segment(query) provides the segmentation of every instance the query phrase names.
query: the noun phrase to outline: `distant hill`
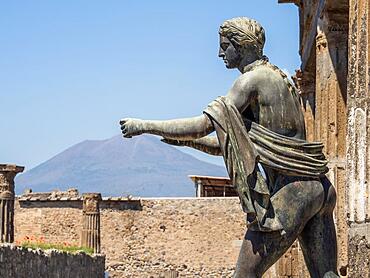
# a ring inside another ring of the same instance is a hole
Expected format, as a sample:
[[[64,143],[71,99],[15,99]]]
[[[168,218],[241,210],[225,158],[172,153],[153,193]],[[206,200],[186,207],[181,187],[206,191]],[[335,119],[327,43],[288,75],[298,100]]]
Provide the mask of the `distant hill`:
[[[194,196],[195,189],[187,175],[207,175],[226,176],[225,168],[198,160],[192,156],[184,153],[169,145],[160,142],[158,137],[146,135],[135,137],[131,139],[124,139],[119,135],[106,140],[87,140],[73,146],[36,167],[16,177],[16,190],[19,195],[26,188],[30,188],[34,191],[49,191],[55,189],[64,190],[71,187],[75,187],[81,192],[100,192],[106,196],[126,195],[155,197],[164,196]]]

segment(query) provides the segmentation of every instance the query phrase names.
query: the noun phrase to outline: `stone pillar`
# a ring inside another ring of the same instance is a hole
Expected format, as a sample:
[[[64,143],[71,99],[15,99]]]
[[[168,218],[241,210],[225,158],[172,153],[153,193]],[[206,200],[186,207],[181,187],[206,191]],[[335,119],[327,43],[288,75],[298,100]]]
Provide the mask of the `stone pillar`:
[[[348,43],[348,28],[345,13],[340,18],[344,18],[344,22],[337,23],[326,14],[319,20],[318,27],[318,32],[316,40],[316,120],[315,139],[324,143],[327,156],[331,160],[341,159],[343,163],[345,156],[346,146],[345,142],[346,136],[346,126],[347,118],[346,114],[347,88],[347,71],[348,65],[347,61]]]
[[[196,181],[196,197],[201,198],[199,197],[203,197],[203,185],[201,180],[200,179]]]
[[[298,242],[296,241],[290,248],[280,259],[278,265],[278,277],[281,278],[295,278],[304,277],[305,272],[305,264],[302,256],[299,256],[300,251]]]
[[[6,164],[0,164],[0,242],[5,242],[12,243],[14,240],[14,201],[15,197],[14,182],[14,177],[19,173],[24,171],[24,167],[14,165]]]
[[[369,22],[370,0],[350,0],[349,46],[348,89],[348,103],[347,158],[346,172],[347,210],[346,219],[348,223],[348,250],[349,254],[348,273],[349,277],[370,277],[370,163],[370,102],[369,79],[369,68],[370,64],[369,57],[369,40],[370,26]]]
[[[100,193],[87,193],[83,195],[83,219],[81,239],[81,246],[92,248],[94,249],[94,253],[100,253],[100,238],[101,240],[100,231],[100,213],[99,204],[102,198]]]
[[[309,71],[301,72],[299,69],[296,73],[296,76],[293,77],[301,98],[301,106],[304,113],[305,124],[306,132],[306,140],[310,141],[310,142],[314,141],[315,137],[315,73],[307,72]]]
[[[338,268],[344,270],[348,264],[347,245],[346,200],[345,202],[346,191],[345,187],[346,145],[347,110],[346,105],[347,101],[348,43],[348,17],[347,13],[339,14],[324,12],[318,23],[318,33],[316,39],[316,106],[315,129],[315,140],[320,141],[324,143],[324,151],[329,161],[329,170],[328,177],[336,189],[337,195],[337,201],[334,213],[337,230],[338,262]]]
[[[325,0],[315,1],[303,0],[299,1],[291,0],[279,0],[279,3],[294,3],[299,6],[300,28],[300,53],[302,60],[301,72],[297,72],[296,79],[297,86],[300,90],[306,125],[307,140],[324,142],[324,151],[329,161],[329,170],[328,177],[336,188],[337,196],[337,205],[334,212],[337,230],[338,248],[338,267],[343,274],[348,262],[347,251],[347,239],[346,182],[346,151],[347,105],[348,37],[348,30],[349,14],[346,0]],[[362,4],[362,0],[357,1]]]

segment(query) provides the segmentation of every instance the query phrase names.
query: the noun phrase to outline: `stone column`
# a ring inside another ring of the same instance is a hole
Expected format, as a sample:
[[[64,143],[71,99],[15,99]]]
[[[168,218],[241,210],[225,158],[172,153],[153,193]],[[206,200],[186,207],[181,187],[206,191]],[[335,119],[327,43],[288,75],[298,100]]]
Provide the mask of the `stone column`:
[[[298,70],[293,78],[298,89],[301,99],[301,105],[304,115],[306,131],[306,140],[310,141],[310,142],[314,141],[315,137],[315,73],[307,72],[309,71],[302,72]]]
[[[12,243],[14,240],[14,201],[15,197],[14,184],[14,177],[19,173],[24,171],[24,167],[14,165],[6,164],[0,164],[0,242],[5,242]]]
[[[203,194],[203,185],[201,180],[199,179],[200,180],[196,180],[196,181],[195,184],[196,182],[195,188],[196,186],[196,197],[201,198],[199,197],[204,197]]]
[[[315,118],[316,122],[315,139],[324,143],[327,156],[331,161],[339,159],[344,163],[346,146],[345,146],[347,117],[346,113],[347,89],[347,71],[348,65],[347,61],[348,43],[348,28],[346,20],[347,16],[344,14],[333,19],[334,15],[325,13],[318,23],[318,33],[316,39],[316,113]],[[342,22],[338,22],[337,18],[341,18]]]
[[[370,277],[370,271],[370,164],[370,99],[369,80],[370,52],[369,54],[370,27],[369,20],[370,4],[370,0],[350,0],[349,46],[348,89],[348,102],[347,159],[346,172],[347,210],[346,219],[348,223],[348,240],[349,262],[348,273],[349,277]]]
[[[345,13],[324,12],[318,23],[318,33],[316,39],[316,106],[315,129],[315,140],[320,141],[324,143],[324,151],[329,161],[329,170],[328,177],[336,189],[337,197],[336,207],[334,212],[337,231],[338,261],[338,268],[343,275],[348,264],[347,247],[347,233],[346,210],[346,203],[345,199],[346,193],[345,184],[346,168],[346,141],[347,111],[346,104],[347,100],[348,44],[348,15]]]
[[[87,193],[83,195],[83,225],[81,237],[81,246],[92,248],[94,249],[94,253],[100,253],[100,213],[99,204],[102,198],[100,193]]]

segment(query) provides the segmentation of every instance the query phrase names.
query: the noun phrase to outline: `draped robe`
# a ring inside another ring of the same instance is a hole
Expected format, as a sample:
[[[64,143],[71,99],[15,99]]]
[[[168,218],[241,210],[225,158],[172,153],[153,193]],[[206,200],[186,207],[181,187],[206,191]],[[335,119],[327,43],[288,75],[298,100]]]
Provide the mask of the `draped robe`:
[[[239,196],[243,210],[247,215],[249,225],[256,227],[261,231],[284,231],[280,221],[274,210],[273,187],[264,176],[259,165],[273,169],[284,175],[293,176],[319,178],[328,171],[326,159],[322,152],[323,144],[318,142],[308,142],[304,140],[278,134],[254,122],[244,120],[237,108],[224,97],[219,97],[208,105],[204,112],[210,119],[215,129],[228,173]]]

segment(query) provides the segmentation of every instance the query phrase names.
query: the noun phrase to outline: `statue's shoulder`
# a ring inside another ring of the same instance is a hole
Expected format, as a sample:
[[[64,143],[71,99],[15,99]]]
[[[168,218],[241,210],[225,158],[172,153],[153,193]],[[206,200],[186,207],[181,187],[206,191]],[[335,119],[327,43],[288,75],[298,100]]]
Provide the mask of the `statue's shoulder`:
[[[270,74],[273,73],[281,75],[285,75],[284,77],[286,77],[286,75],[279,67],[271,63],[270,63],[268,59],[264,59],[262,60],[256,61],[256,62],[246,67],[244,72],[247,74],[250,73],[257,74],[266,73],[266,72]]]
[[[258,88],[258,85],[264,84],[267,82],[276,82],[278,83],[283,82],[287,88],[292,94],[297,95],[297,91],[298,91],[293,83],[289,78],[287,74],[277,66],[271,63],[270,63],[268,59],[263,59],[252,64],[247,66],[243,75],[243,79],[247,80],[251,84],[255,84]]]
[[[298,91],[295,85],[288,75],[282,70],[277,66],[269,62],[266,62],[260,69],[270,70],[272,74],[276,76],[276,81],[281,82],[283,82],[286,86],[289,92],[295,96],[298,97]]]
[[[263,57],[262,59],[255,61],[255,62],[244,67],[242,76],[244,76],[244,78],[259,79],[269,77],[278,73],[279,72],[279,68],[274,65],[270,63],[267,57]]]
[[[267,78],[268,80],[272,75],[276,75],[277,77],[277,73],[272,66],[268,62],[264,61],[259,61],[257,62],[252,64],[245,67],[243,73],[240,77],[240,79],[251,84],[251,83],[255,82],[259,83],[260,82],[265,82]]]

